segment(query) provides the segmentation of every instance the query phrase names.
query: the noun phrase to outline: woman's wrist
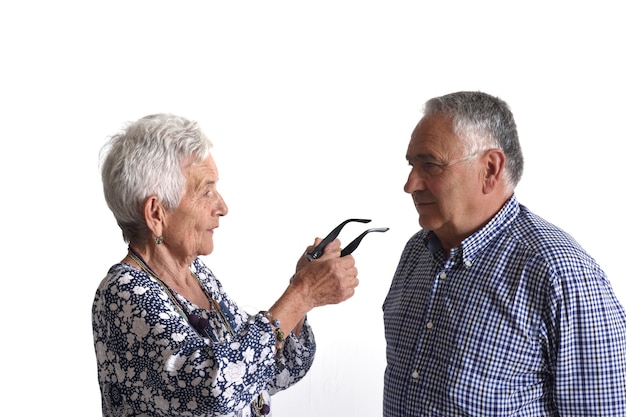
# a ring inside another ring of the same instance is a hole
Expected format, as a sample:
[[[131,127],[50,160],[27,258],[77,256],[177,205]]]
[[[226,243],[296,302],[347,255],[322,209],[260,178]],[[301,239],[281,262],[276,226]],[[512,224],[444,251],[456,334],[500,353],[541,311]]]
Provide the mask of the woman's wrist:
[[[275,317],[270,311],[263,311],[259,312],[269,321],[271,327],[274,332],[276,341],[276,351],[275,356],[276,360],[276,364],[280,371],[284,370],[285,365],[284,352],[285,339],[285,335],[281,327],[281,323],[279,319]]]

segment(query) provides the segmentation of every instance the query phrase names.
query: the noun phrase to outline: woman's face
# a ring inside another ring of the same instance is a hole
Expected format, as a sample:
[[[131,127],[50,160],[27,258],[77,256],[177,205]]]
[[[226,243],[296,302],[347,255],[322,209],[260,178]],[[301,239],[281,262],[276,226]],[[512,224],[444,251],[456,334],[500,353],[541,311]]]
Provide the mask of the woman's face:
[[[213,238],[214,231],[219,225],[220,217],[226,215],[228,211],[227,205],[217,191],[216,187],[219,176],[213,157],[210,155],[199,164],[185,166],[184,170],[187,180],[185,189],[178,207],[167,214],[164,224],[163,237],[172,251],[182,258],[191,258],[212,253],[214,247]]]

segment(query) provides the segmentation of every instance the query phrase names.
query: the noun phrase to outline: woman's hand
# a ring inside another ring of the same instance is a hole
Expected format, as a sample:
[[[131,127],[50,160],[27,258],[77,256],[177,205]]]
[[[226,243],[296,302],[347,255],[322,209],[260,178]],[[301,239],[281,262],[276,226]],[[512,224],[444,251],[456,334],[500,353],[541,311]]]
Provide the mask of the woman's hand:
[[[318,237],[319,238],[316,238],[313,245],[307,247],[305,251],[300,258],[297,263],[296,268],[296,273],[306,266],[311,262],[307,259],[306,254],[307,253],[311,252],[315,247],[321,243],[322,239]]]
[[[298,262],[296,268],[296,273],[292,279],[291,284],[302,294],[304,302],[312,308],[329,304],[336,304],[344,301],[353,296],[359,283],[357,276],[358,272],[352,255],[340,257],[341,248],[339,239],[335,239],[327,245],[322,256],[317,259],[310,261],[303,255]],[[309,246],[306,251],[310,251],[322,240],[318,238],[313,246]]]
[[[281,322],[281,329],[286,333],[293,331],[298,336],[303,324],[306,314],[315,307],[331,304],[337,304],[346,300],[353,296],[359,283],[354,259],[352,255],[341,257],[340,241],[336,239],[326,246],[323,254],[320,258],[310,261],[303,255],[297,263],[296,274],[292,277],[289,285],[284,293],[269,310],[273,317],[279,318]],[[322,240],[318,238],[313,246],[309,246],[305,253],[310,251]]]

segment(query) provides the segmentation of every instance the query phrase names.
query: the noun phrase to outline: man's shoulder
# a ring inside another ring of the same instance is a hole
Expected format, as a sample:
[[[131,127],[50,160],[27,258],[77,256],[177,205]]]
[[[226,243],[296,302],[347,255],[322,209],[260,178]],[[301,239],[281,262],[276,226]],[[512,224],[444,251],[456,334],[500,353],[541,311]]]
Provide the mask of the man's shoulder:
[[[524,206],[520,206],[520,212],[511,229],[511,236],[519,241],[525,248],[525,250],[534,252],[537,256],[542,258],[548,264],[558,269],[564,266],[571,266],[575,264],[582,265],[592,266],[594,269],[598,267],[593,259],[573,236],[560,227],[536,214]]]

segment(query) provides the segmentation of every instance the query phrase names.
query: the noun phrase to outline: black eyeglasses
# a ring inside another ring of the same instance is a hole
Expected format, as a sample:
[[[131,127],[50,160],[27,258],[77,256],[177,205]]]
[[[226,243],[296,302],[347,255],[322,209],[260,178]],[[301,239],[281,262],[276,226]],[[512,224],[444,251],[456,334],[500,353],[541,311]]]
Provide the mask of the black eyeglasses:
[[[321,256],[326,245],[337,238],[342,229],[347,223],[352,222],[369,223],[371,219],[349,219],[342,222],[327,235],[312,251],[307,253],[306,256],[309,261],[319,258]],[[341,252],[340,256],[342,257],[350,254],[355,250],[356,250],[362,240],[368,233],[375,232],[385,232],[389,230],[389,228],[371,228],[366,230],[346,246]]]

